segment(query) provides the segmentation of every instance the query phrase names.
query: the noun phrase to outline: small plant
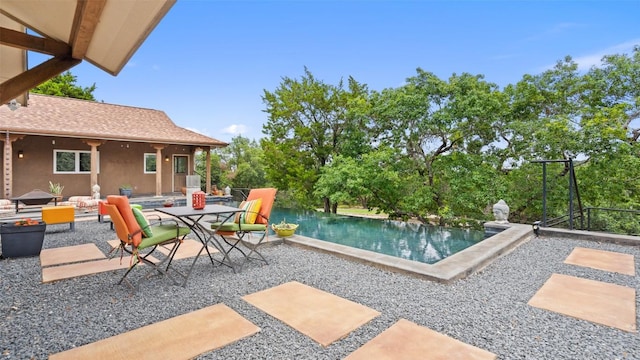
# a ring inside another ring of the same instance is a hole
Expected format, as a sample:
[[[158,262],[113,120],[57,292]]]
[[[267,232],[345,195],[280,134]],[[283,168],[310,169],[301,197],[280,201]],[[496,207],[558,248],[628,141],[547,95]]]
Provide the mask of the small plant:
[[[295,231],[298,227],[299,225],[297,224],[287,223],[285,218],[281,223],[277,224],[273,224],[271,225],[272,229],[278,236],[283,237],[289,236],[293,235]]]
[[[277,224],[272,224],[272,228],[275,229],[296,229],[298,226],[298,224],[286,223],[286,219],[282,219],[284,220],[281,223]]]
[[[54,195],[62,195],[62,192],[64,188],[60,183],[54,183],[50,181],[49,182],[49,192]]]
[[[130,190],[132,189],[132,185],[128,184],[122,184],[121,186],[120,184],[120,189],[126,190]]]
[[[36,220],[29,218],[26,218],[18,220],[13,224],[16,226],[25,226],[38,225],[41,223],[37,220]]]

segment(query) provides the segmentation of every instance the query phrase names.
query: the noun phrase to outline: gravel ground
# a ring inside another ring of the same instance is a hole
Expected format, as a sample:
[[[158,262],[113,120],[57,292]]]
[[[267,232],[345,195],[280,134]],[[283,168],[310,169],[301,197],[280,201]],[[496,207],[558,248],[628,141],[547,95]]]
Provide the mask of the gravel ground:
[[[511,253],[497,260],[482,271],[449,285],[445,285],[386,271],[333,256],[287,245],[279,245],[263,250],[271,263],[267,266],[251,263],[238,275],[226,268],[213,268],[204,258],[200,259],[186,287],[172,286],[167,279],[156,277],[145,283],[137,293],[132,295],[128,287],[115,284],[123,270],[70,279],[42,285],[38,257],[0,260],[0,359],[45,359],[49,355],[218,303],[224,303],[261,328],[259,333],[212,352],[201,355],[198,359],[341,359],[355,350],[402,318],[497,354],[500,359],[640,359],[640,335],[565,316],[529,306],[527,302],[554,272],[623,285],[640,291],[640,278],[564,264],[564,260],[574,247],[586,247],[631,254],[640,259],[640,248],[605,243],[549,238],[537,238],[523,244]],[[242,296],[290,281],[297,281],[362,304],[381,312],[380,316],[352,332],[349,336],[324,348],[305,336],[243,301]],[[69,232],[67,225],[50,226],[45,237],[45,249],[93,242],[106,253],[109,249],[105,241],[116,238],[109,225],[89,221],[76,223],[76,232]],[[191,260],[178,260],[176,266],[185,267]],[[640,262],[636,261],[636,273],[640,274]]]

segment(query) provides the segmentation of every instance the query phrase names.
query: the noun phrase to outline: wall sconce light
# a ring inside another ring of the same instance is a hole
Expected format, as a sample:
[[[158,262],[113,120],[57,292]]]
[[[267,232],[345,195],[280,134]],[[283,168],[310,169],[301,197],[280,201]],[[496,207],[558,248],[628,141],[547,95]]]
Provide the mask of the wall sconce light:
[[[24,156],[23,152],[24,151],[20,150],[18,152],[18,158],[22,159]]]
[[[169,162],[170,159],[168,155],[166,155],[164,159],[165,162]]]

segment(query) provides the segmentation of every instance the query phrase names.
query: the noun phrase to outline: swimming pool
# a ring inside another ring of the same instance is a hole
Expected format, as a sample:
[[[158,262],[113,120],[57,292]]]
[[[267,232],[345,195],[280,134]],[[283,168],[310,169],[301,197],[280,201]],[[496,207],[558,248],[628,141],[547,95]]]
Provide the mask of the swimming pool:
[[[286,219],[286,222],[299,224],[296,234],[316,239],[391,256],[427,264],[433,264],[480,242],[486,237],[484,231],[437,227],[403,222],[345,216],[312,211],[273,208],[269,222],[276,224]]]

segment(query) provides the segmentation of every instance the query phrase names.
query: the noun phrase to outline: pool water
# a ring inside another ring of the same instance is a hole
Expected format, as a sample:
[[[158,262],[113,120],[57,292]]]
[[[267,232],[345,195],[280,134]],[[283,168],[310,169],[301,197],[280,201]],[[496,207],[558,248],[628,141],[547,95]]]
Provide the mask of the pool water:
[[[312,238],[401,258],[428,264],[433,264],[443,259],[467,248],[483,240],[486,236],[483,231],[452,228],[446,228],[394,221],[364,218],[331,214],[313,211],[273,208],[269,222],[276,225],[286,219],[286,222],[300,224],[295,233]]]

